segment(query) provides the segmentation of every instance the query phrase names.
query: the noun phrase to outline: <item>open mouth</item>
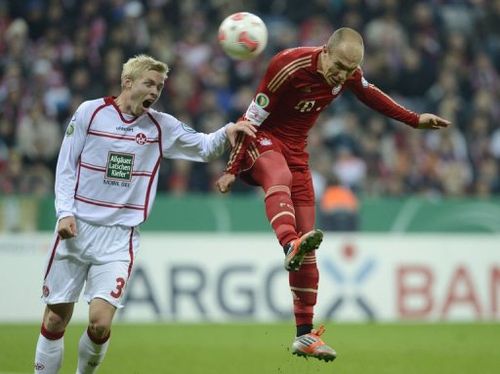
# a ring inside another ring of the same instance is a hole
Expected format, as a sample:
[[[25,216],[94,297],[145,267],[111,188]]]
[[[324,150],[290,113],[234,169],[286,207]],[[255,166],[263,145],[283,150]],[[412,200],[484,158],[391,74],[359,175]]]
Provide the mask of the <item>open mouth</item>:
[[[152,100],[144,100],[143,103],[143,107],[147,109],[148,108],[155,102]]]

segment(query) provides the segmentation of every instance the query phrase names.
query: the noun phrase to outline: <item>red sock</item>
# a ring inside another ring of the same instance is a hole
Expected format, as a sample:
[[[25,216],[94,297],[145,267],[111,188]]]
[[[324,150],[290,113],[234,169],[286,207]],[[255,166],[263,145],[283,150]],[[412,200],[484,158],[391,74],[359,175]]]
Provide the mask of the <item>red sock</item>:
[[[319,274],[316,262],[315,254],[314,253],[305,257],[304,262],[298,271],[289,273],[289,283],[292,293],[294,301],[294,312],[296,323],[296,325],[312,325],[313,323],[314,307],[317,300],[317,292],[318,288]]]
[[[105,343],[109,340],[110,336],[110,330],[107,335],[101,338],[95,337],[92,332],[89,326],[87,329],[87,334],[89,338],[92,342],[96,344],[101,345]]]
[[[276,185],[269,188],[266,192],[265,200],[266,214],[269,221],[281,245],[283,246],[298,237],[296,231],[295,211],[290,196],[290,188],[284,185]]]
[[[65,332],[65,330],[64,330],[60,332],[52,332],[48,331],[43,323],[42,322],[41,329],[41,334],[46,338],[50,340],[57,340],[63,337]]]

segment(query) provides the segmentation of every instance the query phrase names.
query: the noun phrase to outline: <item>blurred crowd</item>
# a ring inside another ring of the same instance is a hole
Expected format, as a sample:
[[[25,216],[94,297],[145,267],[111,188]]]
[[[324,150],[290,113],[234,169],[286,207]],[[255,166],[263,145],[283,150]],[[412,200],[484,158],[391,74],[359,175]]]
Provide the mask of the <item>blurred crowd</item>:
[[[121,68],[126,59],[138,53],[147,53],[169,64],[171,71],[157,109],[168,112],[200,131],[211,132],[227,122],[236,120],[245,110],[271,56],[279,50],[289,47],[323,45],[336,27],[347,26],[357,29],[365,37],[366,53],[362,68],[368,81],[375,84],[405,106],[419,112],[433,112],[453,122],[451,129],[440,131],[417,131],[369,110],[348,93],[333,103],[311,132],[309,143],[312,169],[318,198],[332,178],[356,193],[371,196],[435,195],[440,196],[481,196],[500,195],[500,77],[500,0],[431,0],[427,1],[367,0],[258,0],[239,2],[228,0],[0,0],[0,195],[26,194],[41,196],[52,196],[55,165],[64,130],[72,114],[82,101],[119,93]],[[226,16],[238,10],[257,13],[268,26],[270,37],[265,53],[251,62],[234,62],[223,54],[217,43],[217,27]],[[164,160],[158,190],[174,194],[212,192],[214,181],[225,167],[225,158],[209,164]],[[253,193],[253,189],[237,183],[236,193]]]

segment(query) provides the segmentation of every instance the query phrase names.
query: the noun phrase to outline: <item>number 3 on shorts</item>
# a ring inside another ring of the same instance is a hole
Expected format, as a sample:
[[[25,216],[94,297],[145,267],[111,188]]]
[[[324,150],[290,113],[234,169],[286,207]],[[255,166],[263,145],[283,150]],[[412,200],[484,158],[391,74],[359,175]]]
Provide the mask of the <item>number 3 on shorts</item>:
[[[119,298],[121,295],[126,282],[125,281],[123,278],[119,277],[120,278],[116,278],[117,285],[116,286],[116,290],[115,290],[110,293],[111,296],[115,298]]]

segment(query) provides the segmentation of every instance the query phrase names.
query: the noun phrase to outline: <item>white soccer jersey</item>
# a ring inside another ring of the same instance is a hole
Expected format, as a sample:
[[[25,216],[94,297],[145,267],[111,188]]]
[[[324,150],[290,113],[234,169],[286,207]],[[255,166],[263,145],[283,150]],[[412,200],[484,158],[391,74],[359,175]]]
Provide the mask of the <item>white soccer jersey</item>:
[[[146,220],[155,198],[161,158],[176,158],[194,161],[209,161],[221,155],[224,151],[227,137],[224,127],[211,134],[205,134],[197,132],[170,115],[150,109],[145,113],[137,118],[121,113],[113,98],[107,97],[82,103],[68,125],[58,159],[55,184],[55,202],[57,218],[61,218],[72,215],[89,222],[102,225],[122,225],[132,227],[138,225]]]

